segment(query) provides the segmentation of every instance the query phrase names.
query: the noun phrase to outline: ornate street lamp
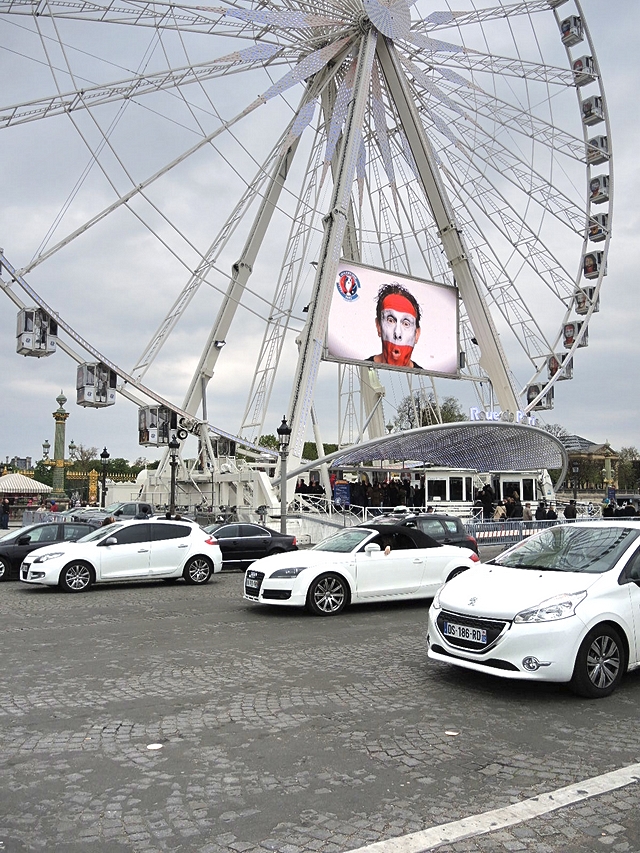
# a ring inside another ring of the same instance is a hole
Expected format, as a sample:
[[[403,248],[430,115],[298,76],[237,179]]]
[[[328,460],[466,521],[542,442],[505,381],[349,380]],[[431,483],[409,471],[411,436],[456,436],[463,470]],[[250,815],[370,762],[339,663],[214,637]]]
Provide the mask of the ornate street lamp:
[[[74,462],[77,460],[76,452],[77,454],[77,447],[72,439],[68,446],[69,459]]]
[[[287,422],[284,415],[282,421],[277,430],[279,445],[279,450],[281,463],[280,476],[281,508],[281,522],[280,527],[281,533],[286,534],[287,484],[287,465],[288,449],[292,431]]]
[[[43,451],[43,460],[45,461],[49,459],[49,455],[51,447],[50,443],[46,440],[45,440],[42,445]]]
[[[103,509],[105,506],[105,501],[107,488],[106,487],[106,483],[107,467],[110,456],[105,446],[100,455],[102,462],[102,483],[101,506]]]
[[[170,462],[169,462],[171,471],[170,490],[170,499],[169,512],[171,516],[175,515],[176,478],[176,471],[178,464],[177,456],[180,449],[180,443],[174,434],[169,442],[168,447],[170,454]]]

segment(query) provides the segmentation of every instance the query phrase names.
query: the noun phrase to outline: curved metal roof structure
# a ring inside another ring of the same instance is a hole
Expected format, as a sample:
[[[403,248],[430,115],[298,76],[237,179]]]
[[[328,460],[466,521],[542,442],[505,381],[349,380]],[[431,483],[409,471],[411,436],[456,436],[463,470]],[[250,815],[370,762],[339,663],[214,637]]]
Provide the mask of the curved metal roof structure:
[[[557,485],[564,480],[568,462],[567,452],[559,439],[547,432],[536,427],[499,421],[466,421],[418,428],[378,438],[342,449],[301,468],[298,473],[326,462],[335,466],[356,465],[375,460],[416,461],[436,466],[471,469],[481,472],[528,471],[543,469],[562,470]]]

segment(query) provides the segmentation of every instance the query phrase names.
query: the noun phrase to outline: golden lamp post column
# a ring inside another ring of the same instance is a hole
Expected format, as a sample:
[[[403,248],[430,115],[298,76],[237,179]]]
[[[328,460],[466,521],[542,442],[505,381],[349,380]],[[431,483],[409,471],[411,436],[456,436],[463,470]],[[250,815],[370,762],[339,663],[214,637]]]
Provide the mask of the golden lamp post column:
[[[55,422],[54,453],[52,481],[53,491],[50,496],[59,502],[68,500],[64,489],[65,481],[65,458],[64,460],[65,445],[66,421],[70,414],[63,408],[67,400],[62,391],[56,399],[59,405],[58,409],[52,414]]]

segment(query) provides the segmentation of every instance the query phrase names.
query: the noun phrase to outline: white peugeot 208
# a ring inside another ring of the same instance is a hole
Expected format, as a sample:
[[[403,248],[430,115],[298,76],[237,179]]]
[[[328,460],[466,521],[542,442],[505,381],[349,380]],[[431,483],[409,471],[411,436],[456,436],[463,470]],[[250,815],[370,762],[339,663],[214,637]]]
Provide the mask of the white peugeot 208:
[[[435,597],[429,612],[428,657],[453,665],[505,678],[569,683],[577,694],[595,698],[609,695],[617,687],[626,671],[640,666],[640,518],[562,524],[535,534],[492,560],[443,585]]]

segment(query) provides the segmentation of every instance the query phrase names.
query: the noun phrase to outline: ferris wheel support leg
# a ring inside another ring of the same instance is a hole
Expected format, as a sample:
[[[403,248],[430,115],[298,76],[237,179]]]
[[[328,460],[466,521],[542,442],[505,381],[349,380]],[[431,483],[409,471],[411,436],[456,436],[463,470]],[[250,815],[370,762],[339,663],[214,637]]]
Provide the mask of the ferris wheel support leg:
[[[205,388],[212,377],[222,345],[225,341],[252,272],[254,264],[275,210],[300,139],[296,139],[278,159],[275,164],[274,169],[240,258],[233,264],[232,273],[224,300],[206,344],[186,395],[183,408],[194,416],[204,399]]]
[[[324,219],[324,232],[309,309],[308,320],[302,339],[289,409],[292,432],[291,455],[295,458],[301,458],[305,433],[312,404],[316,380],[323,349],[332,293],[349,215],[350,203],[360,143],[360,138],[368,96],[372,65],[375,56],[376,32],[372,28],[363,37],[360,44],[352,98],[346,120],[330,211]]]
[[[392,43],[381,37],[378,42],[377,53],[386,80],[390,95],[394,102],[418,171],[419,178],[436,224],[445,254],[452,270],[481,352],[480,364],[490,378],[501,408],[515,413],[519,408],[518,399],[510,378],[507,359],[466,249],[460,229],[456,222],[454,211],[439,174],[434,153],[413,100],[399,59]]]

